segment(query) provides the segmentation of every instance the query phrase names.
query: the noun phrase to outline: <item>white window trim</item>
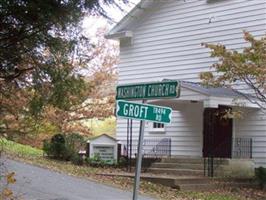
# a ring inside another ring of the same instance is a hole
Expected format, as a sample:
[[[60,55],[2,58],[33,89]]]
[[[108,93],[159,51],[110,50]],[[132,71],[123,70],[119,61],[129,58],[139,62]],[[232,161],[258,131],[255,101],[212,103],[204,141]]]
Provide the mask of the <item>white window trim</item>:
[[[150,122],[148,123],[149,127],[148,125],[149,128],[148,129],[149,133],[165,133],[166,132],[165,127],[165,126],[164,124],[164,128],[153,128],[153,123],[155,122]]]

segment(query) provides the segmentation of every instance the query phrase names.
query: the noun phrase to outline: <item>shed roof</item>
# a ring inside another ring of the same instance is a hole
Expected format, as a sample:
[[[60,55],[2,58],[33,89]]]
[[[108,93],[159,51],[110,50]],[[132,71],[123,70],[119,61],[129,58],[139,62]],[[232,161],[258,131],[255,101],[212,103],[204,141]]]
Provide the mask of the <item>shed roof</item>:
[[[230,97],[234,98],[238,97],[239,98],[244,96],[248,94],[246,94],[242,93],[229,87],[218,87],[206,86],[201,83],[195,82],[181,81],[181,87],[183,87],[208,96],[223,97]]]
[[[97,139],[101,137],[106,137],[114,141],[119,141],[109,135],[104,133],[104,134],[99,135],[89,139],[87,142],[96,140]]]

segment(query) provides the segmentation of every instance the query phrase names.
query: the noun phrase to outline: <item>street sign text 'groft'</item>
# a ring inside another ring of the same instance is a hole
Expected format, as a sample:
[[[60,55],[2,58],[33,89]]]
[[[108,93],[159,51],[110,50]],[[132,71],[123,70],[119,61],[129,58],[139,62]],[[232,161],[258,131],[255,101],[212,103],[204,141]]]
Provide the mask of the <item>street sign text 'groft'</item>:
[[[165,123],[170,123],[171,119],[172,109],[168,107],[164,107],[146,104],[133,103],[131,102],[119,100],[118,102],[117,100],[117,110],[116,112],[117,116],[127,118],[140,120],[144,120],[156,122]]]

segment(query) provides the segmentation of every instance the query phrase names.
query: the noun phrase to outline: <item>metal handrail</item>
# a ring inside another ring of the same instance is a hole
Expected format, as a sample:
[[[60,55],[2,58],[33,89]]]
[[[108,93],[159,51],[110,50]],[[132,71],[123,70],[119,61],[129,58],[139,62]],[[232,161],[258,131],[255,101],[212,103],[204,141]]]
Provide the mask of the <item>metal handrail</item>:
[[[214,170],[218,168],[221,164],[223,159],[221,158],[215,157],[215,155],[220,148],[222,146],[230,142],[232,143],[232,149],[231,158],[244,159],[251,159],[252,157],[252,148],[253,142],[252,138],[235,138],[229,141],[225,141],[219,145],[214,149],[213,148],[211,152],[208,152],[208,154],[206,158],[204,158],[204,173],[205,177],[207,175],[211,177],[215,176],[214,175]],[[214,161],[215,158],[215,163]]]
[[[149,158],[153,158],[170,157],[171,155],[171,138],[161,138],[159,139],[144,139],[143,144],[143,157]],[[134,157],[137,151],[137,140],[132,140],[131,144],[132,144],[131,148],[130,146],[127,148],[131,149],[132,155]],[[128,156],[126,155],[128,151],[126,148],[128,146],[126,145],[126,141],[120,141],[124,144],[124,156]]]

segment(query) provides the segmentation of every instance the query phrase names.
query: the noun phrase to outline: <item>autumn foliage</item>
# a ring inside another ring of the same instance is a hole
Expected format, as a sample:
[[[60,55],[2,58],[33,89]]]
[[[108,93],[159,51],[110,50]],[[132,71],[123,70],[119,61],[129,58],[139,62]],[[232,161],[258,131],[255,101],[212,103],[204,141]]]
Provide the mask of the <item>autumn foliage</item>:
[[[62,67],[62,70],[69,69],[69,71],[61,72],[60,68],[50,73],[56,83],[52,83],[49,81],[43,83],[37,88],[30,86],[19,88],[12,84],[7,84],[3,81],[0,81],[0,102],[1,108],[0,117],[0,134],[3,134],[11,138],[19,135],[20,141],[28,141],[35,146],[41,146],[42,140],[50,137],[56,133],[79,133],[85,135],[92,134],[88,127],[84,125],[84,120],[94,118],[98,118],[102,119],[109,116],[113,115],[114,105],[115,101],[114,96],[116,76],[116,65],[118,61],[118,51],[117,44],[108,41],[103,37],[107,29],[100,29],[97,33],[96,40],[90,42],[91,48],[81,51],[89,56],[89,60],[84,61],[76,60],[70,65]],[[29,138],[36,138],[36,135],[39,140],[32,140]],[[63,61],[59,58],[58,62]],[[31,137],[26,136],[31,135]]]
[[[211,50],[211,57],[218,58],[218,62],[212,66],[212,72],[206,72],[201,74],[201,78],[204,84],[209,85],[216,86],[227,86],[232,87],[232,85],[241,85],[241,87],[237,87],[245,90],[238,90],[242,92],[242,96],[261,107],[262,109],[266,110],[266,36],[260,38],[256,38],[251,34],[247,32],[244,32],[244,39],[248,45],[241,51],[231,50],[227,49],[224,45],[220,44],[202,44]]]
[[[11,200],[15,199],[15,196],[13,192],[10,188],[10,184],[11,185],[16,183],[15,174],[16,173],[12,172],[10,173],[4,174],[0,173],[0,182],[1,180],[0,186],[1,184],[0,193],[0,200]],[[1,170],[0,172],[2,172]]]

